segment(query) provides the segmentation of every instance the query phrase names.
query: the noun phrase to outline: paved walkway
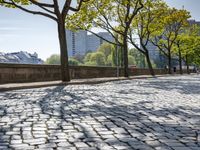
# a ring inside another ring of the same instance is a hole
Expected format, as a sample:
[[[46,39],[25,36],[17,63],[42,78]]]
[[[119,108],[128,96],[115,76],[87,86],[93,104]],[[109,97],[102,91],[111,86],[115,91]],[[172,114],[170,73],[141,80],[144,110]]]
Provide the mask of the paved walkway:
[[[200,76],[194,75],[192,76],[179,76],[129,80],[116,81],[93,85],[78,85],[58,86],[12,91],[0,92],[0,149],[41,149],[45,150],[52,149],[61,149],[66,150],[70,149],[87,150],[93,150],[97,149],[102,150],[130,150],[134,149],[145,150],[200,150]]]

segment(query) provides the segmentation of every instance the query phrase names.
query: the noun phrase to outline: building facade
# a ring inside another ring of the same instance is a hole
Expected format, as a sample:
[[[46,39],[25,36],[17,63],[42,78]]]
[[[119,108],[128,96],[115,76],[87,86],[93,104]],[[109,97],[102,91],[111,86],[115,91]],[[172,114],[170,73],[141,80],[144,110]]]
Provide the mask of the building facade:
[[[73,56],[78,54],[80,55],[84,55],[86,52],[87,46],[86,48],[87,36],[87,32],[83,31],[74,32],[69,30],[66,30],[67,41],[68,53],[69,56]]]
[[[87,31],[80,30],[80,31],[75,32],[68,30],[66,30],[67,42],[68,54],[71,58],[71,56],[80,55],[84,55],[89,51],[96,51],[100,45],[104,43],[105,42],[102,38],[106,39],[106,40],[110,41],[114,41],[114,38],[107,32],[101,32],[97,33],[101,38],[100,38],[97,36],[92,34],[88,34]]]

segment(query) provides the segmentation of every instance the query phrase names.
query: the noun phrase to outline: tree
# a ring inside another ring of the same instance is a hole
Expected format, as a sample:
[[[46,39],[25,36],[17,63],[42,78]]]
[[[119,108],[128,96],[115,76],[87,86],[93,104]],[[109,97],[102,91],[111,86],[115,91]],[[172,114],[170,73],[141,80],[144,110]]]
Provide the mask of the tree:
[[[56,54],[51,55],[48,59],[47,57],[47,60],[44,62],[47,64],[52,64],[59,65],[60,63],[60,55]],[[69,65],[72,66],[77,66],[82,63],[79,62],[79,61],[74,58],[69,58],[68,61]]]
[[[128,31],[135,16],[138,12],[139,10],[143,8],[143,1],[145,0],[125,0],[121,1],[117,0],[91,0],[89,5],[84,5],[79,13],[74,14],[66,20],[67,22],[67,26],[72,28],[72,29],[76,28],[77,29],[84,29],[91,32],[92,33],[101,38],[103,38],[98,35],[91,31],[91,27],[94,26],[105,30],[111,34],[115,40],[115,42],[112,42],[105,39],[104,40],[114,44],[117,45],[121,46],[123,50],[124,76],[128,78]],[[121,36],[121,40],[119,40],[117,35]],[[70,21],[73,20],[73,23]]]
[[[84,55],[79,54],[75,54],[77,55],[73,56],[74,59],[81,63],[85,62],[84,61]]]
[[[51,2],[50,3],[44,2],[37,0],[0,0],[0,6],[2,6],[10,8],[17,8],[25,12],[30,13],[35,15],[39,15],[44,16],[53,20],[57,23],[58,31],[59,45],[60,43],[61,71],[62,81],[70,81],[69,70],[68,63],[68,59],[67,46],[65,28],[65,19],[69,12],[72,11],[74,12],[79,11],[84,1],[85,2],[88,0],[76,0],[76,2],[77,6],[73,7],[72,4],[72,0],[65,0],[63,6],[59,6],[62,4],[57,1],[59,0],[54,0]],[[31,7],[25,7],[29,5],[33,5],[34,6],[32,10]]]
[[[149,54],[148,45],[150,42],[150,37],[157,31],[159,27],[158,22],[160,22],[162,18],[163,12],[169,7],[161,0],[157,0],[151,1],[153,0],[146,0],[148,1],[144,4],[144,8],[139,11],[134,20],[130,29],[129,36],[129,40],[132,45],[140,52],[145,56],[151,75],[154,76],[155,74],[153,68],[152,62],[151,62]],[[138,37],[139,43],[140,43],[140,47],[136,42],[136,40],[134,40],[134,38],[135,32]]]
[[[104,43],[101,45],[100,46],[97,50],[97,51],[102,52],[105,56],[106,61],[108,57],[110,54],[111,54],[114,49],[114,46],[112,44],[108,43]]]
[[[89,62],[92,54],[92,51],[91,53],[87,53],[84,58],[84,63]]]
[[[130,55],[128,55],[128,57],[129,63],[128,61],[129,65],[136,65],[136,62],[134,57]]]
[[[45,62],[47,64],[58,64],[56,65],[60,64],[60,56],[58,54],[54,54],[52,55],[48,58],[47,59]]]
[[[199,34],[200,29],[198,25],[192,24],[194,25],[190,25],[187,27],[183,28],[181,33],[178,36],[176,40],[173,48],[173,52],[179,56],[179,62],[180,74],[182,74],[183,73],[182,68],[182,60],[185,60],[187,67],[187,71],[189,74],[189,64],[198,64],[200,57],[200,49],[199,51],[200,45],[200,38]]]
[[[158,48],[168,59],[168,73],[171,74],[172,62],[172,49],[178,36],[179,35],[182,28],[188,25],[187,19],[190,18],[189,12],[185,10],[178,10],[174,8],[169,8],[164,12],[164,18],[163,16],[161,22],[156,25],[160,26],[160,30],[159,27],[156,33],[153,35],[151,41],[154,45],[158,47]]]
[[[114,53],[115,50],[116,52],[114,45],[106,42],[105,42],[101,45],[100,46],[97,50],[97,52],[102,52],[104,54],[105,58],[105,65],[108,66],[116,66],[113,64],[113,60],[114,58],[112,54]]]
[[[200,36],[198,36],[195,40],[196,45],[195,43],[194,47],[193,51],[194,49],[193,54],[193,58],[192,62],[198,66],[200,67]]]
[[[145,67],[145,56],[142,54],[144,53],[142,53],[136,49],[134,48],[133,48],[129,50],[128,54],[134,57],[135,61],[135,65],[138,67],[143,68]]]
[[[118,66],[123,67],[124,66],[124,62],[123,59],[124,61],[123,56],[123,48],[121,46],[115,45],[114,44],[114,49],[111,54],[112,56],[112,66]]]
[[[105,55],[101,52],[95,52],[93,53],[88,53],[86,56],[86,57],[85,61],[86,59],[85,63],[86,65],[99,66],[104,66],[105,64]]]
[[[72,66],[77,66],[81,64],[79,61],[74,58],[69,58],[69,65]]]
[[[111,53],[107,58],[106,65],[109,66],[115,66],[113,62],[113,55]]]

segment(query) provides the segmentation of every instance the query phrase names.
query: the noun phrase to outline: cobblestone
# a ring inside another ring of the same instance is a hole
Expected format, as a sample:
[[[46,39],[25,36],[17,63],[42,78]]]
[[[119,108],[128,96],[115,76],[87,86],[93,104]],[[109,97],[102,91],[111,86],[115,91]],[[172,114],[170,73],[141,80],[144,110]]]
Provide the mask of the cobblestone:
[[[145,79],[139,79],[109,82],[101,84],[91,85],[79,85],[57,86],[51,87],[10,91],[0,93],[0,149],[53,149],[98,150],[152,150],[195,150],[200,149],[200,144],[196,133],[200,133],[200,76],[195,75],[189,76],[174,76]]]

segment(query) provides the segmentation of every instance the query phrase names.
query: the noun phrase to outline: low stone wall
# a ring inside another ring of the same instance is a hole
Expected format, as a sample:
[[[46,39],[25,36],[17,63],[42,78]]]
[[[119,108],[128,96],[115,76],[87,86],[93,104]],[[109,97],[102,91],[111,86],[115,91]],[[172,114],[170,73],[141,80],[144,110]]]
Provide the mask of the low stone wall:
[[[4,83],[23,82],[30,82],[45,81],[60,80],[60,67],[56,65],[34,65],[16,64],[0,64],[0,83]]]
[[[60,80],[61,79],[60,66],[58,65],[38,65],[18,64],[0,64],[0,84],[7,83],[12,83],[29,82],[50,81]],[[91,78],[112,77],[116,77],[117,75],[117,68],[115,67],[99,67],[79,66],[70,66],[70,75],[72,79],[82,79]],[[148,69],[133,68],[129,68],[130,76],[141,75],[146,75],[150,74]],[[155,73],[158,75],[167,73],[166,70],[162,69],[155,69]],[[124,69],[120,68],[120,76],[124,75],[123,74],[123,70]]]
[[[70,66],[70,74],[72,79],[80,79],[93,78],[110,77],[116,77],[117,75],[117,68],[113,67],[101,67],[85,66]],[[119,70],[120,76],[123,76],[123,70],[121,67]]]

